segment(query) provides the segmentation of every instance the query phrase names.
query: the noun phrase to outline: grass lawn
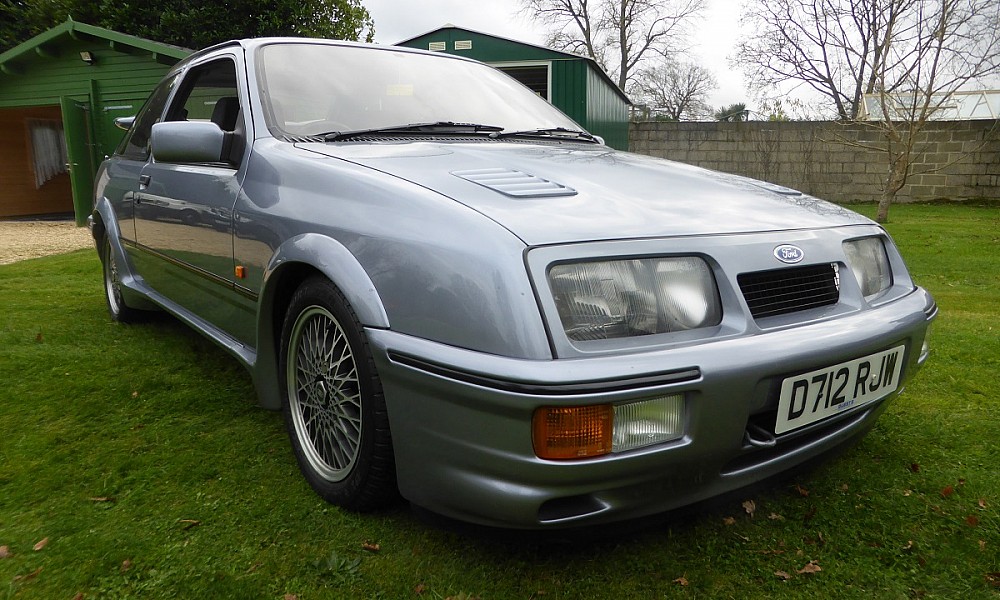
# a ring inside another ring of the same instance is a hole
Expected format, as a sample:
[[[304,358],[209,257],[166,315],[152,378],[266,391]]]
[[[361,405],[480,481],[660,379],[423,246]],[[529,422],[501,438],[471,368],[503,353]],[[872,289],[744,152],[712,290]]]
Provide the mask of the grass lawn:
[[[1000,209],[950,206],[894,206],[891,230],[916,280],[934,294],[942,310],[932,334],[932,360],[862,442],[839,457],[766,491],[743,495],[670,518],[651,520],[627,535],[565,542],[457,531],[424,522],[406,506],[372,516],[347,513],[319,501],[298,473],[279,414],[257,409],[247,373],[226,354],[170,318],[132,326],[111,324],[105,311],[97,253],[88,251],[0,266],[0,598],[443,598],[524,599],[701,597],[706,598],[1000,598]]]

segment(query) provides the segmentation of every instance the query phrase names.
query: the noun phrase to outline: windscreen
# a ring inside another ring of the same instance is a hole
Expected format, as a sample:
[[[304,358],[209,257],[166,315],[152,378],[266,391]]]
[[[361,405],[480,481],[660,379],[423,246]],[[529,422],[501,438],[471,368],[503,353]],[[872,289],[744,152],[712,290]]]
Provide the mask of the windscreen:
[[[555,128],[582,129],[575,122],[514,79],[486,65],[445,56],[420,54],[391,49],[300,43],[281,43],[262,46],[258,51],[258,74],[270,126],[285,134],[309,136],[420,123],[451,122],[496,126],[508,131]]]

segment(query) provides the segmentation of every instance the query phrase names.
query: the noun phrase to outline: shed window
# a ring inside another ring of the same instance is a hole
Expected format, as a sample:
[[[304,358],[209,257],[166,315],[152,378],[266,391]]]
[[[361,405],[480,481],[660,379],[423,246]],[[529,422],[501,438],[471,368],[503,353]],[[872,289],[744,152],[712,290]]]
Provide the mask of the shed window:
[[[439,42],[430,42],[428,45],[428,50],[433,51],[445,51],[447,47],[447,44],[444,40]]]
[[[48,119],[28,119],[27,124],[30,142],[36,189],[60,174],[67,172],[68,156],[63,126],[60,121]]]
[[[541,65],[537,66],[502,66],[497,68],[509,75],[527,87],[544,99],[549,100],[549,80],[548,65]]]

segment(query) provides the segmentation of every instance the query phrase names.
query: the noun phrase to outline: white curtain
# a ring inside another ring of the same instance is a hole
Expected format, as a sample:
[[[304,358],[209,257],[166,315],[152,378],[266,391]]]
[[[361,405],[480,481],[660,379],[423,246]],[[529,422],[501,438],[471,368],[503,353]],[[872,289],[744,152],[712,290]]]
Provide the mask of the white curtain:
[[[68,155],[63,127],[61,121],[48,119],[28,119],[27,124],[29,131],[36,189],[59,174],[67,172]]]

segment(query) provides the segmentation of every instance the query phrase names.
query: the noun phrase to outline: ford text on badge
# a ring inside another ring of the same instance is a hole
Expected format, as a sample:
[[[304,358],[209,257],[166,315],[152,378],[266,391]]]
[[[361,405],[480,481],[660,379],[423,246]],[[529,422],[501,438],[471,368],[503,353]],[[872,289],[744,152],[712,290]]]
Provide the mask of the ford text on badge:
[[[774,256],[783,263],[792,264],[802,261],[804,257],[804,253],[801,248],[790,244],[783,244],[775,248],[773,252]]]

